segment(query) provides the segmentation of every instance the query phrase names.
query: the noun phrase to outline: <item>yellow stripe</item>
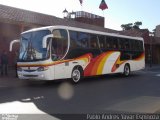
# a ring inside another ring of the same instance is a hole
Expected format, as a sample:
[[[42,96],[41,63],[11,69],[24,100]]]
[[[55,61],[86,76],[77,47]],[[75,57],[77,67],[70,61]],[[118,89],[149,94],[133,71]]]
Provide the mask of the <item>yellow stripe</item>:
[[[103,69],[104,67],[104,63],[105,65],[106,61],[111,54],[112,53],[108,53],[102,60],[99,65],[98,67],[97,74],[98,75],[102,74]]]

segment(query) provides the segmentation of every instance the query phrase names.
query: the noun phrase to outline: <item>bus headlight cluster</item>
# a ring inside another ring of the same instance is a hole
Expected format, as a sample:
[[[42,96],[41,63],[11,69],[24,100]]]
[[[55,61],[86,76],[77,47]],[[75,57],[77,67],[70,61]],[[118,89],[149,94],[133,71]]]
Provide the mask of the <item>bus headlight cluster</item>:
[[[39,71],[45,71],[49,69],[49,67],[40,67],[36,70]]]

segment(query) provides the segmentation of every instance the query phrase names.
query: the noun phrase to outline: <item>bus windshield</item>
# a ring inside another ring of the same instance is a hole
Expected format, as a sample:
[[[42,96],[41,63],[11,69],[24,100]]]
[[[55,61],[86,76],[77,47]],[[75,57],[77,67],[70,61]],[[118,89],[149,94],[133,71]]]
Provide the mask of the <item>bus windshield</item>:
[[[20,48],[19,61],[33,61],[44,60],[48,58],[49,56],[49,43],[47,43],[47,47],[45,48],[43,48],[43,44],[42,46],[44,36],[51,34],[52,33],[48,30],[40,30],[42,31],[37,31],[25,33],[21,35],[21,43]],[[49,42],[48,40],[47,42]]]

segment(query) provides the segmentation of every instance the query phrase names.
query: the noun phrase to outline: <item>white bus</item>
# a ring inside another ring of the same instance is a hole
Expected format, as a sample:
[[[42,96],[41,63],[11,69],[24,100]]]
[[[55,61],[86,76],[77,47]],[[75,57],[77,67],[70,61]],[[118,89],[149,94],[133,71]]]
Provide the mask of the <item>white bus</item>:
[[[126,76],[129,76],[130,72],[142,69],[145,67],[145,62],[144,43],[143,38],[126,36],[112,33],[108,33],[99,31],[92,30],[65,26],[51,26],[47,27],[33,29],[22,33],[20,40],[15,40],[11,42],[10,46],[10,50],[12,50],[12,46],[14,42],[20,42],[20,47],[19,58],[17,64],[17,70],[19,79],[47,80],[54,80],[61,79],[70,78],[76,83],[83,77],[117,73],[122,73]]]

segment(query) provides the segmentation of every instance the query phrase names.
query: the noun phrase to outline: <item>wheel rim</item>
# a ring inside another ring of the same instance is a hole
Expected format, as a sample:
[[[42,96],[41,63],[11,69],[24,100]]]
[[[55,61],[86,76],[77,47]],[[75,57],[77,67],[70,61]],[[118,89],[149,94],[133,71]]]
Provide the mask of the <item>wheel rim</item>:
[[[130,74],[130,70],[128,66],[126,65],[124,69],[124,73],[126,77],[127,76]]]
[[[72,73],[72,78],[74,82],[78,82],[80,80],[81,76],[81,74],[79,70],[77,69],[75,69]]]

